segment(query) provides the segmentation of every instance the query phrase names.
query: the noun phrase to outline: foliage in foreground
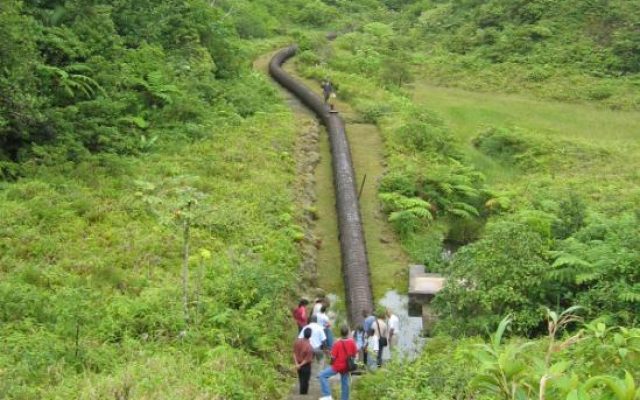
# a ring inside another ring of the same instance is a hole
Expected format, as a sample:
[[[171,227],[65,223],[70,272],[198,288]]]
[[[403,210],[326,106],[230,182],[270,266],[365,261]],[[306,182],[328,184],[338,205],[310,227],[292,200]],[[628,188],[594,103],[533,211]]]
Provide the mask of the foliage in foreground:
[[[638,219],[634,214],[626,214],[613,219],[589,218],[565,240],[553,238],[551,231],[555,229],[565,232],[571,228],[563,223],[557,215],[540,211],[523,211],[506,220],[491,222],[481,240],[463,248],[453,259],[451,264],[441,269],[451,278],[446,288],[438,297],[435,305],[444,317],[440,328],[453,334],[482,332],[486,326],[496,326],[498,316],[511,312],[514,316],[514,330],[529,335],[542,331],[541,320],[543,307],[548,304],[564,305],[583,304],[588,307],[590,316],[607,315],[616,323],[635,326],[640,305],[638,301],[638,265],[640,258]]]
[[[456,340],[446,337],[436,337],[429,340],[423,353],[413,363],[395,362],[357,382],[357,398],[442,400],[447,399],[490,399],[521,400],[534,398],[556,400],[583,400],[598,399],[635,400],[640,398],[640,388],[637,381],[640,376],[640,330],[609,326],[599,319],[582,325],[579,330],[567,329],[575,327],[579,320],[575,313],[579,309],[573,308],[561,313],[548,311],[547,338],[528,341],[519,338],[504,339],[511,322],[510,318],[503,319],[495,332],[486,340],[475,338]]]

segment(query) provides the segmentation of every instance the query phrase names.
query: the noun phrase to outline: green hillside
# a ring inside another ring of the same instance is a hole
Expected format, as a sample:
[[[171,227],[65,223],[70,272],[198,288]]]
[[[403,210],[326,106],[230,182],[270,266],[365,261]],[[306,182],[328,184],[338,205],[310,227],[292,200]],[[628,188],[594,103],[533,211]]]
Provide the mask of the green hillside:
[[[245,37],[272,35],[275,23],[265,24],[264,32],[245,32],[242,12],[229,19],[226,10],[203,1],[45,1],[21,2],[10,0],[0,5],[0,165],[0,334],[3,350],[0,356],[0,398],[13,399],[103,398],[261,398],[279,396],[289,388],[280,386],[289,343],[280,339],[290,327],[288,308],[297,289],[298,243],[302,234],[301,217],[291,185],[295,180],[295,122],[267,78],[251,70],[251,59],[274,45]]]
[[[353,140],[367,140],[385,153],[385,175],[377,184],[379,202],[362,207],[376,219],[380,209],[412,261],[449,277],[449,284],[433,304],[440,320],[423,354],[414,363],[394,363],[359,380],[354,398],[430,399],[636,399],[640,382],[640,249],[639,212],[640,4],[623,0],[418,0],[138,0],[3,0],[0,9],[0,275],[0,399],[283,399],[293,386],[290,349],[294,329],[289,312],[310,277],[300,275],[305,250],[318,245],[311,237],[314,207],[302,207],[298,120],[266,75],[253,69],[254,60],[294,41],[302,47],[291,70],[312,83],[330,77],[354,127]],[[373,282],[395,279],[398,275],[376,259]],[[452,260],[443,260],[440,253],[448,246],[459,249]],[[387,254],[393,247],[380,240],[372,254]],[[335,42],[325,39],[328,31],[339,33]]]
[[[494,0],[490,1],[431,1],[415,2],[402,10],[402,22],[397,24],[414,40],[426,67],[420,69],[420,74],[435,82],[486,91],[493,90],[516,92],[531,90],[543,97],[562,100],[599,101],[615,108],[637,108],[640,103],[638,90],[640,68],[638,26],[640,18],[640,7],[637,2],[609,0],[596,1],[568,0],[547,0],[525,1]]]
[[[493,0],[489,1],[448,1],[418,2],[408,7],[407,14],[415,16],[413,28],[430,40],[429,46],[441,46],[454,53],[473,56],[494,63],[510,63],[569,67],[596,75],[622,76],[640,72],[640,60],[638,56],[638,37],[637,26],[640,7],[636,2],[610,0],[592,1],[567,0],[563,1],[553,0],[516,1]]]
[[[387,152],[387,174],[380,184],[380,201],[412,259],[449,278],[448,285],[433,304],[440,317],[436,330],[440,338],[429,343],[422,358],[409,366],[401,364],[365,378],[358,385],[358,398],[447,399],[451,398],[526,399],[546,394],[547,398],[615,398],[604,385],[635,393],[638,374],[637,328],[639,304],[638,181],[637,111],[613,112],[609,108],[637,109],[637,69],[615,41],[596,43],[593,35],[582,35],[586,21],[603,17],[621,7],[608,21],[621,32],[638,21],[637,7],[627,2],[609,2],[611,7],[595,7],[595,2],[580,2],[569,12],[560,12],[569,2],[557,2],[558,8],[542,7],[536,20],[522,20],[532,2],[517,7],[515,2],[417,2],[388,4],[330,44],[313,48],[301,56],[300,71],[310,77],[329,77],[338,84],[338,96],[353,104],[364,120],[376,123],[381,128]],[[503,43],[487,43],[474,39],[484,11],[495,13],[494,24]],[[505,344],[498,339],[479,348],[480,337],[498,328],[506,315],[512,318],[501,325],[512,338]],[[557,30],[547,39],[521,35],[543,21]],[[443,245],[462,246],[450,262],[440,258]],[[574,48],[593,46],[598,52],[571,56]],[[549,77],[530,79],[526,75],[542,69],[550,71]],[[573,307],[563,324],[553,319],[563,310]],[[610,90],[604,95],[589,95],[604,85]],[[529,343],[521,337],[538,338]],[[442,86],[460,86],[466,91]],[[615,352],[605,357],[605,348]],[[472,336],[470,340],[451,339]]]

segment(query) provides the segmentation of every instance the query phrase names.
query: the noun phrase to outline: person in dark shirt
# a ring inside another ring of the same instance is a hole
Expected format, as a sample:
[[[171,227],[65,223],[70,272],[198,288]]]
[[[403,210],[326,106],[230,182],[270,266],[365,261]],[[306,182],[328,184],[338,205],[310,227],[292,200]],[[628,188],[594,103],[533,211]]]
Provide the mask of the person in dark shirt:
[[[333,87],[330,81],[327,79],[322,82],[323,95],[325,104],[327,103],[330,97],[333,92]]]
[[[365,332],[368,332],[372,327],[376,319],[376,317],[368,310],[364,310],[362,311],[363,323],[363,327]]]
[[[349,400],[349,392],[350,374],[348,366],[348,358],[357,356],[357,346],[353,339],[348,337],[350,329],[346,326],[342,326],[340,331],[341,335],[341,339],[335,342],[331,352],[332,364],[321,372],[318,377],[320,381],[322,397],[319,400],[331,400],[331,393],[328,379],[332,376],[339,373],[341,376],[341,400]]]
[[[376,318],[369,310],[363,310],[362,312],[363,322],[363,327],[364,331],[368,336],[368,332],[371,330]],[[365,365],[369,365],[368,362],[368,352],[364,352],[363,356],[363,360],[365,364]]]
[[[311,328],[305,328],[303,332],[303,337],[296,340],[294,344],[294,353],[293,357],[299,380],[299,384],[300,394],[308,394],[309,382],[311,374],[311,367],[314,354],[309,340],[311,336],[312,332]]]

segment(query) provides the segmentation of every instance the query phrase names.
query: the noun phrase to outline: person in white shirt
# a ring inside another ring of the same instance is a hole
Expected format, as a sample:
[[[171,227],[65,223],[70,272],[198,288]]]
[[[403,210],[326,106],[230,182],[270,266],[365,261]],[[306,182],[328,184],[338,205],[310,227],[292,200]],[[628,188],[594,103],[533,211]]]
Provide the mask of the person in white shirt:
[[[333,338],[332,329],[331,331],[332,324],[326,312],[327,310],[327,306],[323,305],[320,310],[320,312],[316,314],[317,316],[317,323],[323,327],[326,338],[326,346],[327,350],[331,351],[334,342]]]
[[[320,298],[317,298],[315,301],[312,312],[312,315],[317,315],[320,311],[323,305],[325,304],[324,299]]]
[[[386,316],[386,310],[381,308],[376,314],[376,318],[372,325],[373,330],[374,328],[375,334],[378,338],[379,344],[379,350],[377,354],[377,363],[378,367],[382,367],[383,359],[384,348],[388,346],[388,328],[386,322],[383,320]]]
[[[387,313],[388,337],[389,351],[396,346],[398,342],[400,327],[400,322],[398,318],[388,307],[386,311]]]
[[[309,341],[314,353],[314,355],[318,361],[322,360],[324,354],[323,349],[327,338],[325,334],[324,329],[317,321],[317,316],[313,315],[310,319],[310,323],[304,327],[302,329],[298,337],[303,339],[304,335],[303,333],[306,328],[310,328],[312,332],[311,336],[309,339]]]
[[[378,365],[377,361],[380,348],[379,347],[379,336],[377,336],[375,329],[371,328],[367,333],[367,337],[365,346],[364,350],[367,355],[367,362],[366,362],[368,370],[375,370]]]

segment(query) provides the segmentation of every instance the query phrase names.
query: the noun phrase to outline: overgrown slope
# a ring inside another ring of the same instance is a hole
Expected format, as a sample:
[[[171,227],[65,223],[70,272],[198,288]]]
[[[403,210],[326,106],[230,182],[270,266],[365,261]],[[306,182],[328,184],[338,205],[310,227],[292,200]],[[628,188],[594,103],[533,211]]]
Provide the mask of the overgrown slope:
[[[290,355],[288,308],[296,289],[301,233],[293,191],[295,122],[267,80],[249,69],[254,54],[295,38],[302,45],[301,71],[314,79],[332,78],[340,98],[354,105],[363,120],[378,124],[384,137],[388,171],[380,186],[380,202],[413,258],[453,278],[436,306],[443,318],[438,330],[449,335],[481,334],[498,325],[506,312],[514,315],[510,333],[537,337],[546,330],[544,309],[584,305],[584,314],[609,320],[585,326],[585,342],[558,355],[559,366],[552,370],[568,385],[551,388],[560,396],[579,388],[575,380],[595,374],[611,374],[611,386],[631,385],[638,376],[637,330],[607,329],[616,324],[636,326],[640,304],[636,148],[620,139],[616,148],[565,137],[547,137],[511,126],[494,126],[460,136],[444,120],[415,101],[408,83],[416,79],[486,91],[517,91],[532,95],[631,109],[638,107],[638,4],[625,1],[406,1],[402,0],[160,1],[7,0],[0,9],[0,113],[0,335],[5,351],[0,356],[0,398],[178,398],[262,399],[282,396]],[[469,386],[469,382],[501,371],[500,360],[468,358],[476,347],[445,337],[435,343],[417,363],[363,379],[364,394],[389,398],[500,397],[494,386]],[[539,340],[530,345],[538,352],[516,361],[512,382],[527,392],[550,366],[542,354],[549,344]],[[469,160],[466,146],[470,146],[514,174],[506,184],[487,183],[480,167]],[[466,245],[450,263],[440,257],[444,238]],[[524,339],[515,339],[495,351],[513,359]],[[328,28],[344,32],[333,46],[321,39]],[[605,393],[603,380],[593,393]],[[624,368],[634,376],[625,381]]]
[[[637,94],[638,76],[640,72],[640,39],[639,35],[640,7],[637,2],[618,0],[584,1],[578,0],[546,0],[524,1],[493,0],[489,1],[416,1],[401,10],[403,18],[397,25],[416,41],[416,48],[424,52],[424,67],[421,72],[436,82],[484,90],[521,91],[525,88],[544,97],[565,100],[597,100],[616,108],[637,108],[640,101]]]
[[[0,340],[0,397],[9,399],[58,398],[197,398],[254,399],[278,397],[287,390],[282,366],[289,362],[289,304],[297,289],[298,243],[302,235],[292,186],[295,181],[295,122],[267,78],[251,70],[251,57],[274,46],[274,42],[245,40],[257,35],[242,27],[243,14],[203,1],[44,1],[20,2],[11,0],[0,3],[0,135]],[[268,15],[274,21],[284,16],[282,7]],[[274,37],[275,22],[264,30],[264,37]],[[267,12],[263,3],[252,6]]]
[[[458,30],[461,25],[474,25],[477,8],[501,5],[506,8],[495,17],[510,30],[525,29],[527,24],[511,15],[524,10],[511,8],[507,2],[425,2],[384,2],[389,8],[374,14],[332,43],[316,43],[300,56],[300,71],[314,79],[332,78],[340,98],[353,104],[364,120],[378,124],[384,137],[388,165],[379,187],[381,204],[413,259],[450,278],[446,287],[437,297],[433,307],[440,317],[436,330],[443,337],[415,365],[393,365],[360,381],[361,398],[537,398],[542,391],[550,398],[612,398],[613,387],[635,393],[637,386],[637,332],[628,329],[638,325],[640,248],[638,244],[637,181],[638,149],[633,131],[617,134],[611,144],[595,126],[575,125],[566,134],[559,126],[550,133],[536,127],[519,128],[515,111],[510,124],[504,126],[498,109],[494,123],[458,133],[448,120],[429,111],[418,100],[414,88],[430,87],[424,81],[483,89],[480,99],[497,92],[517,90],[527,96],[586,101],[582,113],[604,105],[633,108],[638,94],[632,89],[638,74],[593,61],[599,70],[593,73],[564,59],[572,44],[558,39],[553,50],[533,47],[529,56],[523,56],[519,45],[503,49],[501,59],[491,60],[485,53],[489,46],[473,44],[463,51],[452,48],[456,34],[465,41],[470,35]],[[574,320],[557,339],[564,344],[547,348],[548,341],[539,338],[525,345],[520,337],[540,338],[550,329],[544,314],[547,306],[557,313],[576,304],[585,307],[576,312],[588,321],[599,316],[599,321],[582,326]],[[504,347],[495,340],[478,346],[450,338],[481,335],[500,326],[505,315],[511,315],[511,322],[499,329],[515,338]],[[548,64],[555,77],[527,84],[524,73],[543,66],[543,56],[556,60]],[[483,166],[470,156],[482,156],[509,178],[502,180],[495,172],[490,181],[484,179]],[[562,25],[566,17],[584,21],[585,14],[553,16],[569,40],[577,34],[575,25]],[[579,359],[604,356],[606,348],[618,353],[615,363],[595,361],[582,369]],[[441,30],[418,30],[417,20],[420,16],[442,22]],[[468,122],[474,120],[465,107],[457,107],[448,117]],[[610,96],[586,96],[596,84],[615,89]],[[463,245],[453,257],[441,257],[444,245]],[[611,118],[631,118],[637,114],[620,112]],[[583,327],[584,342],[571,339]],[[615,58],[612,45],[604,45],[603,51]],[[621,24],[636,21],[619,14]],[[545,388],[541,381],[558,379]],[[525,349],[539,349],[524,358]],[[599,375],[582,386],[590,375]],[[442,359],[434,354],[447,352]],[[556,356],[558,364],[549,363]]]

